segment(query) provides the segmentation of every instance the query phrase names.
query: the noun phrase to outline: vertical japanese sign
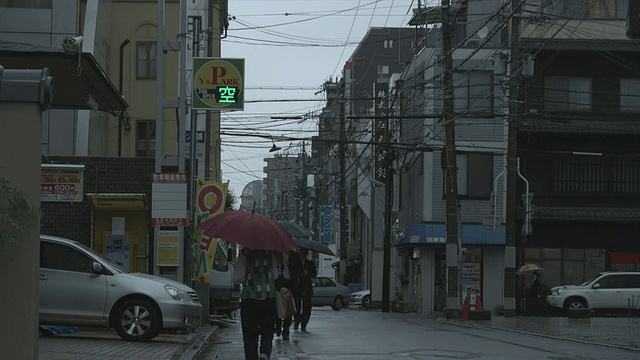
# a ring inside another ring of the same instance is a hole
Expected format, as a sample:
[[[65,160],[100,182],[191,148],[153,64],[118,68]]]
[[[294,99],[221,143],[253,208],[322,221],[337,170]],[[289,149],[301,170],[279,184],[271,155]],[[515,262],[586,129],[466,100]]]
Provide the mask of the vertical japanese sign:
[[[228,183],[219,183],[215,181],[210,181],[198,180],[196,186],[196,226],[194,227],[193,242],[193,280],[205,283],[210,282],[211,272],[217,246],[218,239],[211,238],[203,234],[201,229],[197,226],[209,219],[218,215],[224,211],[228,187]]]
[[[379,182],[386,183],[389,170],[390,163],[387,158],[387,154],[389,146],[389,120],[387,117],[388,113],[387,109],[388,103],[388,84],[376,83],[375,86],[376,93],[375,102],[374,138],[375,148],[374,154],[375,158],[375,171],[374,178]]]
[[[324,206],[323,209],[322,217],[323,231],[323,235],[322,242],[326,244],[332,242],[332,210],[331,206]]]
[[[185,173],[154,173],[152,176],[152,197],[151,224],[154,226],[186,226],[187,222],[187,178]]]
[[[244,110],[244,59],[214,58],[194,58],[193,70],[194,74],[193,85],[193,109],[214,110]]]

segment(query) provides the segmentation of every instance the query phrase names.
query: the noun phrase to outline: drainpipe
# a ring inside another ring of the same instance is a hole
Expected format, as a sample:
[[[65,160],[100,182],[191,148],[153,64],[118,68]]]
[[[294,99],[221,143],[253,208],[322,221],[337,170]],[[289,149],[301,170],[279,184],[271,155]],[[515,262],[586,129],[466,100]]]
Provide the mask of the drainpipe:
[[[123,51],[125,46],[130,42],[129,39],[125,39],[120,45],[119,60],[120,61],[119,66],[119,92],[122,96],[123,88],[123,56],[124,58]],[[118,157],[121,157],[122,131],[124,120],[124,111],[122,111],[119,116],[118,131]]]

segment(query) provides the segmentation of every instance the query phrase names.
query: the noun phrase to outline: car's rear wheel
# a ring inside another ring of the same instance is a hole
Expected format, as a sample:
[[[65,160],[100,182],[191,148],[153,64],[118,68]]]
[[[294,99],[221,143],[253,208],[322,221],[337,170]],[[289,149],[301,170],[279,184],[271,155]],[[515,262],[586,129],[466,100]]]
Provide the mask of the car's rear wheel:
[[[341,296],[336,296],[334,299],[333,303],[331,306],[334,311],[337,311],[341,310],[344,304],[343,300]]]
[[[362,299],[362,306],[365,308],[370,308],[371,306],[371,304],[370,295],[365,295]]]
[[[114,325],[116,331],[121,338],[128,341],[147,341],[157,336],[160,332],[162,328],[162,319],[160,314],[156,307],[149,301],[145,299],[132,299],[124,302],[116,309]]]
[[[564,310],[566,315],[570,309],[584,309],[588,308],[588,305],[585,299],[575,297],[573,298],[569,298],[565,303]]]

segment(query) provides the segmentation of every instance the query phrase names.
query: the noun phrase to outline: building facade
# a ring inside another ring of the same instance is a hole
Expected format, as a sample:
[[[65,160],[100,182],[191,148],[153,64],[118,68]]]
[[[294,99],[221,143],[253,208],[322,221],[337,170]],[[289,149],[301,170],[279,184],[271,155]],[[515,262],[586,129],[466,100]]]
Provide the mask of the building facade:
[[[162,129],[156,129],[156,98],[158,38],[158,3],[164,4],[164,60],[164,87],[160,101],[166,102],[179,96],[178,70],[179,64],[179,41],[187,42],[187,64],[189,68],[194,56],[220,56],[220,42],[228,28],[227,0],[205,1],[188,1],[188,32],[180,37],[180,0],[119,0],[107,1],[89,0],[31,1],[0,1],[0,64],[23,49],[31,54],[54,54],[56,63],[44,64],[57,74],[73,65],[72,73],[55,81],[54,98],[58,99],[52,109],[43,113],[42,135],[43,172],[67,171],[59,167],[66,165],[74,171],[73,180],[80,181],[73,199],[54,200],[50,194],[43,197],[43,211],[75,214],[84,216],[72,224],[54,216],[60,223],[45,222],[42,230],[54,235],[79,235],[76,239],[105,253],[114,231],[112,220],[117,218],[130,245],[127,265],[133,270],[152,272],[153,260],[149,250],[154,242],[151,224],[151,188],[152,177],[145,166],[129,166],[137,160],[146,161],[158,156],[161,160],[161,171],[178,171],[179,137],[194,138],[198,146],[194,160],[190,162],[187,155],[183,165],[197,164],[191,173],[200,178],[220,179],[219,111],[194,111],[194,136],[178,133],[175,107],[165,107],[161,121]],[[81,104],[59,102],[70,96],[64,85],[82,83],[86,92]],[[132,182],[138,185],[112,188],[107,192],[96,184],[101,181]],[[103,106],[111,92],[119,92],[121,108]],[[68,57],[66,66],[57,66],[59,53]],[[156,134],[162,134],[162,147],[157,146]],[[90,158],[102,158],[106,161],[82,162]],[[99,78],[100,83],[90,83],[91,76]],[[100,179],[101,176],[117,176],[119,179]],[[87,206],[90,212],[77,211]],[[135,192],[126,191],[133,188],[144,190]],[[139,204],[134,210],[129,203]],[[141,178],[147,184],[138,184]]]
[[[531,277],[516,275],[517,267],[532,261],[545,269],[541,280],[546,287],[576,282],[602,270],[638,270],[637,188],[636,134],[638,42],[625,36],[629,2],[624,0],[583,2],[551,1],[504,2],[488,1],[452,1],[450,7],[418,6],[409,22],[416,40],[410,57],[401,68],[389,72],[386,88],[359,77],[357,62],[346,64],[342,81],[326,82],[327,105],[321,118],[318,151],[325,158],[340,157],[338,144],[346,138],[345,184],[350,223],[347,251],[341,254],[347,266],[347,283],[359,281],[372,290],[372,300],[380,300],[385,225],[389,220],[392,243],[390,268],[391,298],[404,300],[404,311],[432,313],[452,304],[457,309],[467,293],[489,310],[499,306],[523,312]],[[447,255],[446,206],[446,123],[455,123],[458,254]],[[378,179],[380,158],[392,159],[393,194],[390,214],[384,214],[387,183]],[[335,162],[327,161],[323,183],[336,184]],[[373,53],[357,55],[352,57],[381,70]],[[443,21],[450,25],[451,51],[444,52]],[[451,98],[446,98],[443,82],[447,74],[453,82]],[[319,199],[320,203],[336,198],[338,188],[327,186],[329,196]],[[381,137],[376,119],[386,119],[386,135]],[[450,118],[444,117],[446,100],[452,101]],[[387,158],[376,150],[386,145]],[[451,259],[456,259],[455,272],[450,272]],[[356,269],[358,253],[363,265]],[[360,47],[372,44],[366,37]],[[372,95],[367,104],[360,100]],[[327,138],[335,143],[322,145]],[[510,175],[514,185],[507,187]]]

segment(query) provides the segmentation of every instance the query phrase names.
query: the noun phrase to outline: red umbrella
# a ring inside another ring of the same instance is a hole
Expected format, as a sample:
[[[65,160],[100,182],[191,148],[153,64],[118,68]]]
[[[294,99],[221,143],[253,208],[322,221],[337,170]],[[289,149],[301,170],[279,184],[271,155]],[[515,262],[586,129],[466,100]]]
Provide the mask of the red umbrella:
[[[239,244],[251,249],[270,250],[282,252],[286,252],[295,249],[297,246],[287,231],[279,224],[274,220],[266,216],[241,210],[231,210],[216,216],[206,221],[200,225],[204,234],[210,237],[220,238],[230,242]]]

